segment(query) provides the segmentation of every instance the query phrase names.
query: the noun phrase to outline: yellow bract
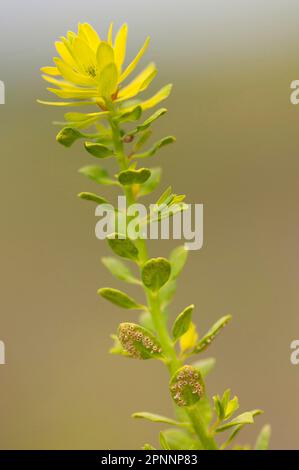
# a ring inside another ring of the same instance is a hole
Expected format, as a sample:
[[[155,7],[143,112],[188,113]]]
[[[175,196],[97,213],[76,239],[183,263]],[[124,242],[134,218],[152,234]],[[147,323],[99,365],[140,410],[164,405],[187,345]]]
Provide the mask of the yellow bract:
[[[198,340],[198,335],[195,324],[191,323],[186,333],[181,336],[180,341],[180,348],[182,353],[184,353],[187,351],[189,351],[195,347]]]
[[[59,57],[52,58],[55,65],[41,68],[43,73],[42,78],[57,88],[49,87],[48,90],[61,98],[75,100],[70,102],[50,102],[38,101],[44,104],[60,106],[72,106],[90,104],[99,105],[104,109],[109,108],[109,103],[119,103],[134,98],[147,88],[157,74],[157,70],[154,64],[150,64],[130,82],[126,85],[121,85],[135,69],[146,50],[149,42],[149,37],[145,42],[133,60],[125,68],[126,48],[128,27],[125,23],[119,30],[113,41],[113,23],[110,24],[107,40],[101,39],[91,25],[86,23],[78,25],[78,33],[70,32],[55,44]],[[172,86],[168,85],[144,102],[140,101],[140,105],[144,110],[153,107],[169,95]]]

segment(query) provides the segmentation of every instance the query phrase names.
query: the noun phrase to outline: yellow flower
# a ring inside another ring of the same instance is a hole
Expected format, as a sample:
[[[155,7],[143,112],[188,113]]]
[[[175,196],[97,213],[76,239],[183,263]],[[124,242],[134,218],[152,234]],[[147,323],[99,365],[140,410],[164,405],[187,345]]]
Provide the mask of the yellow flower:
[[[71,106],[91,104],[98,105],[105,110],[112,103],[121,103],[136,97],[149,86],[157,73],[156,67],[152,62],[128,84],[122,85],[135,69],[147,48],[149,41],[149,36],[134,59],[124,68],[128,27],[122,24],[113,41],[113,23],[110,24],[108,35],[106,40],[100,38],[90,24],[79,24],[77,34],[73,32],[68,32],[66,37],[62,37],[56,44],[57,51],[60,56],[53,59],[55,66],[45,67],[41,69],[43,73],[42,77],[57,88],[50,87],[48,90],[63,99],[77,100],[69,102],[50,102],[38,101],[44,104],[59,106]],[[140,105],[144,110],[153,107],[168,96],[172,85],[167,85],[152,97],[144,101],[140,101]]]

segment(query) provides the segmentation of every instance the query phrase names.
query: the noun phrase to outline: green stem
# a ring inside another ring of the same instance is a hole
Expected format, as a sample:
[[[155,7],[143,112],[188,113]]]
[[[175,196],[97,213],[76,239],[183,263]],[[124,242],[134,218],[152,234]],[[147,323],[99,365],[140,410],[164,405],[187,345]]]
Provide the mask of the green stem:
[[[217,445],[214,439],[209,433],[206,428],[205,424],[204,424],[200,413],[197,407],[195,406],[193,407],[188,409],[187,412],[188,415],[195,431],[199,438],[205,450],[217,450]]]
[[[147,291],[147,298],[149,310],[151,314],[154,326],[163,351],[166,358],[166,363],[171,376],[182,366],[182,362],[177,356],[174,344],[169,334],[164,316],[161,308],[161,304],[159,294]],[[210,436],[203,423],[199,412],[195,407],[188,409],[187,413],[194,429],[204,448],[209,449],[217,449],[217,446],[213,438]],[[115,151],[120,170],[125,170],[129,168],[129,159],[125,153],[120,130],[117,123],[112,118],[109,121],[111,127],[114,146]],[[147,247],[144,239],[138,239],[135,241],[139,252],[139,265],[140,267],[148,260]],[[136,200],[135,196],[130,186],[123,188],[126,196],[128,205],[134,204]],[[185,414],[179,410],[178,416],[185,422]],[[113,109],[111,113],[113,117]]]

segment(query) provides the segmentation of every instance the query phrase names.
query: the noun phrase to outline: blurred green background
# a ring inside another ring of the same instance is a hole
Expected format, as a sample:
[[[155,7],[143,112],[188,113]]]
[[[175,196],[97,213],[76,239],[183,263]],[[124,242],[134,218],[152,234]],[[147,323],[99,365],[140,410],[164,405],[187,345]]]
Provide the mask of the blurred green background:
[[[206,354],[217,357],[217,367],[208,380],[209,393],[221,393],[229,386],[240,398],[242,411],[260,406],[266,413],[238,437],[241,443],[252,442],[263,423],[270,422],[273,428],[272,448],[298,448],[299,386],[299,368],[290,364],[290,342],[299,337],[298,248],[298,172],[299,168],[298,147],[299,108],[290,104],[290,82],[299,78],[299,14],[297,1],[273,0],[183,1],[91,0],[11,1],[2,5],[0,23],[0,78],[6,84],[6,105],[0,106],[1,170],[1,304],[0,337],[6,344],[7,365],[0,367],[0,448],[5,449],[109,449],[140,448],[145,441],[156,444],[160,426],[130,419],[131,412],[144,410],[164,414],[171,413],[166,370],[158,363],[131,361],[107,355],[111,335],[120,321],[136,320],[136,313],[121,311],[98,298],[96,291],[100,286],[118,285],[103,268],[99,259],[108,252],[106,244],[94,237],[94,207],[76,198],[78,191],[94,190],[94,185],[76,172],[78,167],[92,161],[79,144],[69,151],[55,143],[56,130],[50,121],[62,119],[63,110],[46,108],[36,103],[36,98],[49,99],[38,68],[49,64],[54,53],[53,42],[80,21],[90,21],[99,32],[106,32],[111,19],[119,26],[125,21],[129,24],[129,56],[136,52],[148,34],[153,38],[146,59],[157,62],[159,72],[151,91],[170,81],[175,86],[167,105],[169,112],[156,126],[156,137],[175,133],[178,143],[164,150],[149,163],[164,167],[163,188],[171,183],[176,192],[187,192],[189,202],[204,203],[204,249],[191,253],[172,310],[173,316],[190,303],[196,303],[195,318],[201,332],[222,315],[232,313],[235,319]],[[151,255],[166,255],[174,243],[151,243]]]

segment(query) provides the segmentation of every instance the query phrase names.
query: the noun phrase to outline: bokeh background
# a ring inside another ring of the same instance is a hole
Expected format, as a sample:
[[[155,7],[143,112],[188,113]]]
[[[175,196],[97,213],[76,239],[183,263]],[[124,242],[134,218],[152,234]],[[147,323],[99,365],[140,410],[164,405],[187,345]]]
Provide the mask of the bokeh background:
[[[109,449],[140,448],[147,440],[155,445],[161,426],[130,419],[131,412],[144,410],[165,414],[172,412],[167,389],[168,376],[159,363],[131,361],[108,355],[111,334],[122,320],[136,320],[136,313],[122,311],[99,299],[96,293],[97,287],[109,285],[119,286],[101,266],[100,257],[108,253],[106,245],[94,237],[94,207],[75,198],[78,191],[95,189],[93,185],[77,173],[77,168],[92,161],[79,144],[68,151],[54,142],[56,131],[50,121],[61,119],[63,110],[46,108],[36,103],[36,98],[49,98],[38,67],[49,64],[54,52],[53,42],[80,21],[88,21],[105,34],[111,19],[119,26],[126,20],[129,25],[129,56],[138,50],[147,34],[153,39],[145,60],[155,60],[160,70],[152,90],[170,81],[174,83],[174,90],[168,102],[169,113],[156,125],[156,137],[175,133],[178,143],[164,150],[149,163],[164,166],[163,187],[171,183],[176,192],[187,192],[189,202],[204,203],[204,249],[191,253],[172,311],[173,316],[191,302],[196,304],[195,318],[202,332],[222,314],[232,313],[235,319],[206,354],[217,357],[217,366],[208,379],[209,392],[213,394],[229,387],[240,396],[241,410],[259,407],[266,411],[253,426],[240,434],[239,442],[252,442],[263,423],[271,422],[273,429],[272,448],[298,448],[299,390],[299,368],[290,364],[290,342],[299,337],[298,247],[299,167],[298,141],[299,108],[290,104],[290,82],[299,78],[299,10],[297,0],[194,0],[174,1],[68,0],[12,0],[1,4],[0,29],[0,79],[6,83],[6,105],[0,106],[1,170],[1,300],[0,339],[6,343],[7,366],[0,366],[0,448],[5,449]],[[151,255],[166,255],[174,243],[151,243]]]

